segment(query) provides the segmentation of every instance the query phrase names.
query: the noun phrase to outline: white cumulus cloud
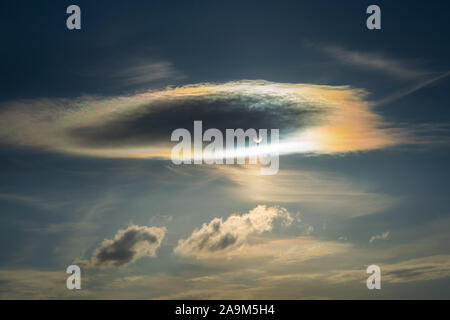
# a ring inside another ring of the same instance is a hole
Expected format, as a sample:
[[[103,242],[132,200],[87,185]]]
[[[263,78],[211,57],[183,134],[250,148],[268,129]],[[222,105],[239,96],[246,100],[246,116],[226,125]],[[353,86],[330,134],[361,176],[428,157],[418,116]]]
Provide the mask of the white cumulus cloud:
[[[290,224],[294,221],[290,214],[285,208],[277,207],[268,207],[260,205],[247,213],[240,215],[234,214],[224,220],[223,218],[215,218],[208,223],[204,223],[201,228],[194,230],[192,234],[186,239],[180,240],[174,252],[182,256],[192,256],[198,258],[209,257],[227,252],[231,249],[235,249],[245,244],[249,236],[253,234],[257,235],[272,230],[274,220],[280,219],[285,226]]]

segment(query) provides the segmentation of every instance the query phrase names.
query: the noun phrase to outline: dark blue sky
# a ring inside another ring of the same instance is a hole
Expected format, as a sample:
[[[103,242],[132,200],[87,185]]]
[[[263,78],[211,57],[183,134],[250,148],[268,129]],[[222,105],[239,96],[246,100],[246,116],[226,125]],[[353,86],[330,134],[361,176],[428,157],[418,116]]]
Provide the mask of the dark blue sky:
[[[117,83],[107,80],[111,70],[124,67],[136,60],[149,58],[168,60],[188,78],[184,82],[225,81],[240,79],[263,79],[282,82],[320,82],[328,84],[350,84],[382,90],[394,89],[396,84],[385,79],[380,82],[380,75],[362,76],[354,70],[333,64],[306,44],[337,44],[352,50],[370,52],[387,52],[389,56],[415,61],[424,68],[438,72],[449,70],[448,57],[450,48],[447,37],[450,26],[445,18],[450,5],[445,1],[435,1],[431,6],[423,1],[377,1],[382,9],[382,30],[372,32],[365,27],[366,9],[370,1],[224,1],[159,1],[76,1],[82,10],[82,31],[70,31],[65,28],[65,9],[74,1],[9,1],[1,3],[2,62],[2,99],[14,99],[28,97],[78,96],[84,93],[117,94],[117,89],[130,92],[136,88],[110,88]]]

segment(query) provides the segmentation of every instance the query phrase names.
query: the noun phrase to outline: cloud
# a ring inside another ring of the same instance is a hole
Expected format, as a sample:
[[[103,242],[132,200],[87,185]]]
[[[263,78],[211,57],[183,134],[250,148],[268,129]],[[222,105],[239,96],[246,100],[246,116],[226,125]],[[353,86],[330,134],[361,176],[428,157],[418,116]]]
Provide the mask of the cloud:
[[[313,298],[354,299],[369,298],[372,296],[360,296],[361,292],[370,293],[365,287],[367,278],[366,265],[362,264],[358,255],[349,255],[351,246],[343,247],[334,252],[336,243],[308,239],[304,246],[294,248],[300,255],[304,248],[310,248],[311,252],[317,253],[321,250],[326,253],[327,246],[333,254],[317,255],[307,260],[278,260],[275,264],[271,258],[251,264],[238,261],[234,264],[224,259],[219,269],[203,268],[184,270],[179,273],[160,272],[149,274],[115,274],[112,278],[102,273],[82,273],[82,290],[67,290],[65,284],[68,275],[62,271],[16,270],[0,270],[0,299],[118,299],[140,299],[144,298],[157,299],[303,299]],[[382,274],[382,283],[389,283],[396,293],[395,297],[405,299],[424,295],[418,282],[450,278],[450,255],[443,254],[400,261],[393,263],[379,263]],[[277,250],[280,256],[289,250],[293,243],[287,242]],[[432,290],[427,286],[426,294],[441,297],[443,293]],[[381,297],[390,298],[389,290],[380,290]],[[347,265],[343,267],[339,261],[339,256],[346,261]],[[414,283],[414,286],[403,286],[408,283]]]
[[[441,255],[435,255],[406,260],[394,263],[378,263],[381,269],[382,279],[383,282],[396,283],[404,283],[420,281],[428,281],[438,279],[446,278],[450,277],[450,255],[443,254]],[[315,275],[318,277],[322,277],[331,283],[338,283],[358,281],[359,282],[365,282],[367,277],[366,273],[362,270],[336,270],[327,274]]]
[[[375,106],[378,106],[390,103],[409,95],[423,88],[431,85],[445,78],[449,75],[450,75],[450,71],[443,73],[423,81],[410,87],[403,89],[380,100],[376,101],[371,105]]]
[[[209,172],[213,176],[222,177],[232,182],[229,192],[235,197],[250,201],[282,204],[293,203],[301,203],[305,209],[323,214],[331,214],[351,218],[376,213],[394,207],[401,199],[391,195],[375,192],[370,184],[348,178],[342,175],[303,168],[297,164],[295,168],[285,163],[284,168],[271,177],[260,175],[257,168],[233,166],[218,166]],[[203,168],[203,173],[208,172]]]
[[[384,280],[394,283],[398,283],[420,281],[424,281],[450,277],[450,255],[435,255],[433,256],[418,258],[400,262],[382,267],[382,271],[384,274]]]
[[[168,84],[169,83],[175,83],[179,80],[186,77],[181,71],[177,70],[172,62],[162,59],[156,58],[151,50],[144,50],[146,51],[132,52],[126,57],[121,56],[120,58],[111,54],[103,55],[101,59],[92,60],[89,65],[80,66],[75,73],[83,83],[82,85],[87,87],[91,86],[103,92],[112,92],[132,90],[135,91]]]
[[[319,275],[322,268],[330,265],[329,260],[321,260],[337,257],[349,250],[352,245],[328,241],[321,241],[308,236],[288,239],[270,239],[261,235],[254,239],[257,243],[251,244],[244,244],[227,252],[222,252],[206,259],[194,260],[190,262],[203,267],[185,269],[176,274],[164,272],[150,275],[127,276],[116,280],[112,292],[126,292],[146,294],[152,292],[152,298],[163,299],[268,299],[276,297],[278,299],[289,298],[294,299],[306,297],[307,292],[319,284],[314,282],[304,283],[327,275]],[[293,273],[300,270],[301,274],[294,277]]]
[[[161,244],[166,232],[165,228],[132,225],[127,228],[119,230],[113,239],[105,239],[102,243],[100,247],[95,250],[88,264],[90,267],[103,268],[120,267],[125,266],[134,262],[138,259],[144,257],[156,257],[156,251]]]
[[[82,271],[82,291],[68,291],[65,286],[66,274],[60,270],[45,272],[34,270],[0,270],[0,298],[35,298],[134,299],[305,299],[313,298],[354,299],[371,299],[373,292],[366,289],[366,281],[369,275],[365,272],[368,265],[375,264],[380,266],[385,290],[376,293],[383,299],[395,298],[406,299],[429,296],[440,297],[446,296],[449,292],[442,292],[442,287],[431,281],[441,279],[446,282],[450,279],[450,254],[435,254],[428,256],[419,256],[424,252],[435,251],[435,244],[444,243],[442,238],[436,239],[437,243],[425,245],[422,241],[430,241],[428,237],[388,248],[368,250],[353,243],[338,241],[327,241],[311,236],[302,236],[279,239],[275,229],[270,233],[254,234],[249,235],[245,243],[237,247],[217,252],[212,259],[201,259],[191,260],[188,268],[185,263],[180,264],[173,260],[174,271],[147,269],[142,269],[140,273],[130,273],[129,270],[115,269],[108,271],[91,269]],[[441,231],[446,235],[445,225],[440,220]],[[414,255],[420,255],[415,258],[410,258]]]
[[[186,239],[180,240],[174,252],[182,256],[201,258],[216,256],[220,256],[224,253],[242,246],[252,234],[260,234],[272,230],[274,220],[281,219],[285,225],[291,224],[293,219],[286,209],[278,207],[268,207],[260,205],[248,212],[242,215],[233,214],[225,220],[222,218],[215,218],[207,224],[205,223],[201,228],[194,230],[192,234]]]
[[[399,78],[419,81],[418,83],[403,89],[377,101],[371,103],[371,107],[379,106],[390,103],[409,95],[421,89],[431,85],[447,77],[450,73],[450,71],[442,72],[430,72],[416,69],[410,62],[390,58],[381,53],[369,53],[349,50],[339,46],[309,45],[316,48],[346,65],[360,67],[378,72],[383,72]]]
[[[82,299],[87,297],[91,292],[84,287],[84,282],[85,278],[83,278],[83,290],[68,290],[66,286],[66,280],[68,276],[65,272],[60,270],[56,271],[44,271],[32,269],[22,269],[16,270],[12,269],[0,270],[0,299]]]
[[[23,147],[31,147],[54,152],[60,152],[86,156],[120,158],[160,158],[169,159],[174,143],[169,141],[172,131],[178,128],[192,129],[194,120],[203,120],[204,130],[208,128],[231,128],[280,129],[280,154],[301,153],[341,153],[386,148],[411,141],[407,130],[398,128],[373,111],[366,99],[367,91],[346,86],[334,86],[280,83],[258,80],[245,80],[217,84],[204,83],[152,91],[141,94],[108,98],[94,97],[83,97],[76,99],[45,99],[8,102],[0,112],[0,142]]]
[[[386,232],[385,232],[381,234],[372,236],[369,240],[370,243],[374,242],[376,240],[384,240],[388,239],[388,238],[390,234],[390,232],[388,231]]]
[[[137,64],[126,66],[111,74],[106,78],[115,83],[119,83],[123,86],[140,86],[160,80],[167,79],[174,80],[183,78],[184,76],[175,69],[172,63],[165,61],[155,61],[151,62],[144,62]]]
[[[424,297],[423,288],[428,288],[424,293],[438,297],[445,296],[440,287],[428,281],[450,278],[450,254],[435,254],[424,257],[419,254],[430,250],[429,244],[425,247],[417,239],[409,243],[381,249],[374,248],[368,250],[353,243],[338,241],[328,241],[312,236],[295,236],[287,239],[285,231],[281,240],[275,228],[271,233],[249,234],[244,244],[225,250],[221,250],[208,257],[212,259],[194,259],[189,261],[189,268],[184,262],[180,264],[171,259],[174,269],[170,271],[144,268],[138,273],[130,273],[129,270],[115,269],[107,271],[92,269],[82,271],[82,289],[79,293],[68,291],[65,287],[66,274],[60,270],[45,272],[34,270],[0,270],[0,298],[42,298],[153,299],[274,299],[302,299],[314,297],[341,299],[353,299],[370,298],[372,293],[366,287],[367,274],[366,269],[369,264],[376,264],[381,267],[382,281],[389,290],[380,290],[380,298],[404,298]],[[443,243],[441,237],[437,243]],[[420,255],[415,259],[412,255]]]
[[[344,252],[348,249],[349,245],[331,241],[321,241],[306,235],[305,236],[283,239],[252,239],[257,243],[245,244],[226,253],[226,259],[234,261],[246,261],[247,265],[251,260],[253,264],[263,261],[266,266],[271,266],[275,269],[284,265],[300,263],[313,259],[338,254]],[[308,234],[307,230],[304,234]]]
[[[39,197],[20,194],[4,193],[0,193],[0,199],[3,200],[12,201],[24,204],[30,206],[35,207],[46,210],[53,210],[59,208],[65,204],[62,202],[53,202],[48,199],[44,199]]]
[[[408,79],[414,79],[429,74],[429,72],[415,69],[411,64],[405,61],[391,58],[381,53],[364,52],[349,50],[339,46],[332,46],[312,45],[316,48],[342,63],[346,65],[359,67],[379,72],[383,72],[399,78]]]

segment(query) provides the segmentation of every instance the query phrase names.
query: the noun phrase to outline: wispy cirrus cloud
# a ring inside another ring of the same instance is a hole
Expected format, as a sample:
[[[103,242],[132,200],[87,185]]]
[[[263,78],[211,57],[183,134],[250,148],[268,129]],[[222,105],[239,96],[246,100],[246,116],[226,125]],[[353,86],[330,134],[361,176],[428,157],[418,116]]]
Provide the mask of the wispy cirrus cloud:
[[[329,56],[335,59],[341,63],[349,66],[362,68],[374,71],[388,74],[392,76],[404,79],[413,79],[425,76],[431,73],[417,68],[411,61],[407,61],[390,57],[380,52],[366,52],[346,49],[346,48],[340,46],[326,45],[310,45],[313,47],[318,49]]]
[[[41,197],[31,195],[27,195],[14,193],[0,193],[0,200],[12,201],[24,204],[30,206],[35,207],[46,210],[53,210],[59,208],[65,204],[61,202],[57,202],[49,201],[49,199],[44,199]]]
[[[366,181],[362,181],[340,174],[311,169],[297,164],[293,166],[285,163],[283,168],[275,175],[269,177],[259,174],[259,168],[250,166],[210,166],[188,167],[168,166],[172,175],[185,175],[189,177],[201,176],[207,179],[222,179],[227,182],[224,191],[232,197],[244,201],[252,201],[258,203],[271,203],[285,206],[289,204],[301,204],[307,211],[319,213],[323,215],[332,215],[338,217],[352,218],[382,212],[393,208],[402,201],[400,197],[380,192],[378,187]]]
[[[0,299],[57,299],[65,298],[66,299],[82,299],[87,297],[93,293],[85,288],[82,290],[67,290],[65,283],[67,276],[66,272],[56,271],[45,271],[33,269],[12,269],[0,270],[0,282],[2,285],[0,289]]]
[[[426,281],[450,277],[450,255],[443,254],[404,260],[393,263],[385,263],[381,264],[382,280],[391,283],[404,283],[420,281]],[[365,273],[360,270],[339,270],[327,274],[329,275],[323,274],[319,277],[324,277],[331,283],[339,283],[356,281],[365,283],[366,277]]]
[[[167,61],[145,61],[141,62],[138,62],[125,66],[118,70],[107,75],[106,79],[122,86],[141,86],[148,85],[154,82],[164,80],[168,80],[175,81],[184,78],[183,74],[176,70],[172,63]]]
[[[349,257],[349,252],[353,252],[351,246],[334,247],[335,244],[309,239],[304,248],[298,247],[296,252],[301,253],[307,258],[303,260],[278,260],[274,265],[272,256],[266,255],[264,260],[256,259],[257,263],[249,264],[255,256],[249,257],[246,264],[223,260],[219,270],[203,269],[185,271],[180,274],[172,274],[164,271],[152,274],[117,275],[113,278],[107,277],[83,276],[84,290],[67,290],[65,286],[66,274],[60,271],[39,271],[34,269],[0,270],[0,280],[2,284],[0,291],[0,298],[9,299],[43,299],[74,298],[83,299],[90,298],[113,299],[119,297],[127,299],[138,299],[144,296],[153,299],[270,299],[274,297],[289,299],[328,298],[338,299],[343,297],[352,298],[361,298],[360,291],[368,292],[366,286],[367,275],[365,271],[366,266],[357,255]],[[411,286],[404,287],[403,284],[442,279],[448,279],[450,275],[450,255],[443,254],[404,260],[397,262],[380,264],[382,271],[382,282],[396,285],[401,297],[409,298],[411,293],[418,295],[420,287],[412,292]],[[342,255],[349,264],[342,266],[334,260],[331,268],[324,269],[324,264],[330,266],[330,257]],[[284,247],[278,247],[277,255],[292,254],[292,243],[287,243]],[[300,249],[308,249],[313,255],[308,259],[308,252]],[[380,295],[387,294],[388,290],[381,290]],[[334,255],[326,252],[333,251]]]
[[[445,78],[450,75],[450,71],[442,73],[422,81],[410,87],[402,89],[386,97],[372,103],[373,106],[378,106],[390,103],[407,96],[421,89],[431,85]]]
[[[445,278],[450,276],[450,255],[443,254],[441,255],[435,255],[412,259],[389,265],[384,267],[385,275],[384,279],[392,283],[397,283],[432,280],[436,279]]]
[[[371,103],[372,107],[378,106],[390,103],[407,96],[426,87],[434,84],[450,75],[450,71],[438,72],[433,72],[417,67],[417,63],[403,59],[399,59],[388,56],[381,52],[366,52],[354,50],[350,50],[341,46],[334,45],[328,45],[312,44],[308,43],[307,45],[316,49],[326,54],[340,63],[349,66],[369,70],[375,72],[387,74],[403,80],[408,80],[416,82],[415,84],[395,92],[377,101]]]
[[[134,52],[124,57],[119,58],[109,54],[95,60],[91,64],[82,66],[74,73],[86,84],[91,84],[96,87],[96,90],[100,89],[104,92],[124,91],[133,90],[142,90],[151,87],[159,87],[168,83],[175,83],[185,77],[184,73],[177,69],[171,61],[155,57],[155,53],[152,49],[148,48],[142,52]]]

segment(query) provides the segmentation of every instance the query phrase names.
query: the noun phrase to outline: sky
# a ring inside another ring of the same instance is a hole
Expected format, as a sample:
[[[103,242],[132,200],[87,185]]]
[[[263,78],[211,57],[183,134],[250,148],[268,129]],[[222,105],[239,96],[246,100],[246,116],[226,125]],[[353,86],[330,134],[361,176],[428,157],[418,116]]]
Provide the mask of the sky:
[[[450,112],[447,104],[450,87],[448,1],[442,1],[297,1],[113,1],[31,1],[15,0],[0,3],[0,195],[0,299],[450,299],[450,285]],[[279,171],[273,175],[261,175],[259,165],[173,164],[171,133],[178,128],[193,130],[193,121],[201,119],[204,128],[280,129]],[[81,7],[81,30],[66,29],[66,8],[73,3]],[[75,264],[81,267],[81,290],[66,289],[67,266]],[[368,30],[366,8],[375,3],[381,8],[381,30]],[[381,270],[381,290],[368,290],[366,267],[376,264]]]

